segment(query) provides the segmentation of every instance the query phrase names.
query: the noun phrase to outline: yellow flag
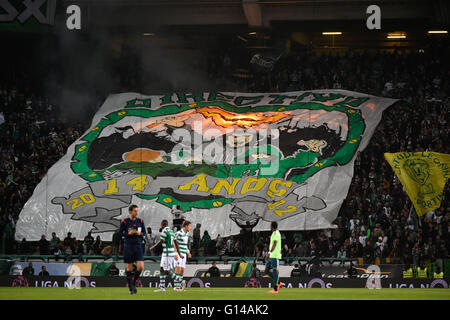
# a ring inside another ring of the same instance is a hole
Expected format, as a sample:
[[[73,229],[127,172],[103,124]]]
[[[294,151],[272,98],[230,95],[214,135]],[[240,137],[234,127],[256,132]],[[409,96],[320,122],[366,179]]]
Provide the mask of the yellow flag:
[[[418,215],[421,216],[432,210],[439,208],[441,203],[443,191],[446,182],[450,175],[449,169],[450,163],[450,155],[433,152],[401,152],[399,153],[385,153],[384,155],[404,187],[414,206]]]

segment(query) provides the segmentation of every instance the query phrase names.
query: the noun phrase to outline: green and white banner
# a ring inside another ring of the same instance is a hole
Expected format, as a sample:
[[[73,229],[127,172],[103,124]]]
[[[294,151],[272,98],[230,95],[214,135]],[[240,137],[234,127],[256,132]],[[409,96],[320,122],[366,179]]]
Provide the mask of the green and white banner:
[[[50,169],[22,210],[17,224],[16,239],[39,240],[42,234],[48,235],[55,231],[60,237],[70,231],[77,238],[83,238],[90,229],[106,240],[111,239],[112,232],[118,228],[121,217],[127,216],[129,204],[137,204],[146,225],[158,231],[161,219],[172,219],[171,210],[175,204],[184,212],[184,216],[194,224],[198,223],[214,237],[238,233],[241,225],[250,225],[255,230],[269,230],[270,221],[278,221],[281,230],[306,230],[334,228],[333,222],[346,195],[353,175],[353,164],[356,152],[365,148],[382,116],[382,111],[397,101],[343,90],[314,90],[309,92],[265,93],[256,94],[215,92],[192,94],[173,93],[162,96],[146,96],[135,93],[114,94],[109,97],[94,117],[90,129],[68,149],[67,154]]]

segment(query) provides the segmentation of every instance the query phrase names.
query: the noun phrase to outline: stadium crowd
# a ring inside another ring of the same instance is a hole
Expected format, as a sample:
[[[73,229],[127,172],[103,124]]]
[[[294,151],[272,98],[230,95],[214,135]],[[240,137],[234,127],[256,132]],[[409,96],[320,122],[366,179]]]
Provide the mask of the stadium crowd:
[[[387,110],[367,148],[356,156],[354,177],[347,197],[335,222],[337,229],[301,232],[282,232],[283,257],[308,257],[315,256],[343,258],[364,258],[364,263],[389,260],[393,263],[420,265],[428,261],[449,257],[450,239],[448,233],[450,212],[449,191],[447,186],[441,207],[419,219],[400,183],[383,156],[383,152],[416,151],[432,151],[450,154],[449,136],[450,78],[448,51],[430,47],[423,52],[408,53],[404,52],[371,54],[349,52],[343,56],[319,55],[310,50],[291,53],[278,61],[271,72],[255,74],[249,78],[233,78],[232,71],[235,67],[232,53],[212,53],[206,70],[219,89],[223,83],[232,83],[233,87],[226,88],[222,91],[273,92],[336,88],[396,98],[403,100]],[[98,236],[96,241],[90,234],[83,239],[75,239],[68,235],[52,235],[48,241],[45,236],[32,246],[26,239],[20,242],[14,241],[14,227],[21,209],[49,168],[65,154],[67,148],[85,129],[81,124],[69,126],[61,120],[58,106],[52,105],[48,99],[15,84],[5,82],[0,84],[0,106],[6,121],[1,127],[0,152],[0,215],[1,253],[57,253],[63,255],[94,254],[116,254],[121,252],[121,242],[116,232],[111,243],[103,243]],[[269,232],[252,232],[251,228],[243,228],[240,234],[212,239],[206,230],[197,225],[191,234],[191,246],[194,255],[254,256],[262,259],[268,252]],[[146,254],[156,254],[147,250],[158,239],[157,230],[148,238],[145,247]]]
[[[65,154],[69,145],[79,137],[81,131],[79,126],[68,127],[60,121],[58,107],[50,103],[48,99],[25,89],[21,86],[9,83],[0,83],[0,108],[6,120],[0,129],[2,133],[0,141],[0,193],[1,203],[0,208],[1,252],[10,252],[17,249],[14,239],[14,228],[20,212],[24,204],[31,196],[35,187],[42,179],[50,167]]]

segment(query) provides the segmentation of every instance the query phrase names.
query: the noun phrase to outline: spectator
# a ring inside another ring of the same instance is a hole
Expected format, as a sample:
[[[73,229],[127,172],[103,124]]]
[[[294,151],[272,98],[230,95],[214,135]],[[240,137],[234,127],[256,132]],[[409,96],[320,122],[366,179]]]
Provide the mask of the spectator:
[[[92,247],[94,243],[94,239],[92,236],[90,230],[86,236],[85,235],[84,242],[84,247],[85,251],[83,251],[89,255],[93,255],[94,254],[93,249]]]
[[[79,241],[74,237],[71,238],[72,243],[71,248],[73,254],[77,254],[78,253],[78,249],[80,244],[82,245],[81,241]]]
[[[234,253],[234,247],[235,243],[233,235],[231,235],[227,241],[226,246],[228,256],[229,255],[233,255]]]
[[[6,225],[3,230],[2,244],[1,253],[5,253],[8,254],[13,252],[14,250],[14,245],[13,247],[14,239],[14,225],[12,221],[9,221]]]
[[[52,237],[50,241],[50,254],[54,254],[58,249],[60,243],[60,239],[57,237],[55,232],[52,232]]]
[[[351,247],[350,250],[349,255],[348,253],[348,258],[356,258],[357,256],[355,249],[355,247]]]
[[[50,253],[49,247],[50,245],[48,240],[46,240],[45,235],[42,235],[40,240],[38,243],[39,247],[39,251],[40,255],[49,255]]]
[[[268,252],[268,248],[266,245],[263,250],[261,255],[263,260],[265,261],[265,257],[267,256]]]
[[[100,236],[97,236],[94,243],[93,242],[92,248],[93,254],[98,255],[100,255],[103,248],[103,244],[100,238]]]
[[[302,233],[300,232],[295,232],[293,236],[293,239],[295,244],[297,243],[301,243],[303,238],[302,235]]]
[[[375,259],[379,259],[377,260],[379,261],[375,260],[375,263],[379,264],[380,262],[381,264],[381,259],[383,258],[383,254],[380,247],[377,247],[375,253]]]
[[[160,232],[156,231],[151,233],[154,234],[154,242],[157,243],[160,239],[160,234],[161,230],[158,231]],[[157,256],[161,254],[162,252],[162,248],[161,246],[157,248],[152,252],[152,255]]]
[[[118,229],[116,229],[113,234],[112,238],[112,242],[113,252],[112,254],[115,256],[117,256],[119,252],[120,242],[120,237]]]
[[[43,265],[41,270],[38,275],[41,277],[47,277],[49,276],[49,272],[46,270],[46,266]]]
[[[238,256],[243,256],[243,251],[240,240],[239,239],[235,241],[235,244],[233,250],[233,255]]]
[[[176,232],[180,230],[184,220],[184,218],[182,214],[183,212],[178,205],[173,205],[172,210],[171,208],[171,213],[173,216],[173,222],[174,232]]]
[[[346,251],[345,251],[343,246],[342,245],[339,251],[338,250],[337,257],[339,259],[343,259],[344,261],[347,257]]]
[[[305,243],[298,243],[294,249],[297,257],[305,257],[307,254],[307,247],[303,244]]]
[[[257,247],[256,245],[253,253],[253,257],[257,258],[255,259],[260,259],[261,257],[262,252],[260,250],[258,246]]]
[[[227,255],[227,250],[225,242],[222,246],[222,248],[220,248],[219,257],[221,257],[225,255]]]
[[[397,243],[398,242],[394,242],[393,247],[391,251],[388,256],[390,258],[391,262],[395,264],[399,264],[403,263],[402,255]]]
[[[303,273],[299,266],[299,264],[295,264],[293,270],[291,272],[290,276],[291,278],[300,277],[304,274]]]
[[[250,255],[251,253],[249,249],[253,248],[252,239],[252,230],[254,226],[250,224],[250,221],[246,221],[245,225],[243,226],[242,227],[242,242],[241,240],[244,255]]]
[[[33,276],[35,271],[34,270],[32,263],[33,262],[29,262],[28,266],[27,267],[23,269],[22,274],[22,275],[26,277],[27,276]]]
[[[60,256],[64,254],[63,249],[63,248],[62,244],[60,244],[57,249],[53,252],[54,258],[55,256],[55,261],[58,261]]]
[[[216,263],[217,262],[212,262],[212,266],[208,269],[207,273],[208,273],[210,277],[220,277],[221,274],[219,268],[217,268]]]
[[[302,240],[301,242],[301,234],[299,237],[298,233],[294,238],[294,240],[293,249],[295,250],[297,246],[301,244]]]
[[[66,257],[66,259],[71,260],[71,255],[72,257],[73,252],[70,246],[68,245],[66,245],[64,249],[64,254]]]
[[[23,238],[19,246],[19,251],[18,253],[22,255],[24,255],[28,254],[30,249],[29,250],[29,245],[25,238]]]
[[[325,252],[324,256],[327,257],[335,258],[338,253],[336,252],[335,245],[334,247],[332,243],[329,243],[329,245],[326,252]]]
[[[361,230],[360,235],[358,239],[359,243],[363,246],[361,247],[364,247],[366,243],[366,235],[365,237],[363,230],[362,232]]]
[[[422,253],[419,246],[419,243],[414,244],[414,246],[411,251],[410,253],[410,251],[409,243],[407,243],[406,245],[405,243],[403,258],[403,263],[410,262],[407,264],[412,264],[415,266],[421,265],[422,261]],[[411,262],[410,255],[411,254],[412,258]]]
[[[156,235],[152,233],[152,231],[151,227],[147,227],[147,233],[145,237],[145,250],[144,255],[148,255],[155,256],[154,252],[150,252],[149,250],[156,242]]]
[[[66,247],[70,247],[71,250],[74,250],[74,238],[72,238],[72,233],[70,232],[69,231],[65,239],[64,240],[64,246]]]
[[[319,251],[317,250],[315,241],[312,239],[311,238],[310,244],[310,248],[309,255],[313,257],[319,254]]]
[[[252,270],[250,278],[254,278],[259,280],[261,277],[261,270],[257,267],[256,260],[256,258],[253,262],[252,266]]]
[[[373,263],[374,253],[372,244],[370,240],[369,240],[363,250],[364,258],[364,262],[367,264],[371,264]]]
[[[209,252],[208,250],[210,245],[211,239],[208,233],[205,229],[204,234],[201,240],[201,244],[204,250],[204,256],[208,254],[209,254]]]
[[[378,240],[375,244],[375,248],[380,248],[381,253],[382,252],[384,248],[385,245],[383,241],[383,237],[380,236],[378,239]]]
[[[261,253],[262,249],[264,248],[264,244],[263,237],[260,236],[257,241],[254,248],[254,252],[256,253],[256,251],[260,253]],[[255,254],[252,255],[255,256]]]
[[[83,262],[83,254],[85,253],[85,249],[84,242],[80,241],[77,241],[76,244],[77,245],[76,252],[78,255],[78,260],[81,262]]]
[[[224,244],[224,240],[223,239],[220,235],[219,233],[216,239],[216,252],[217,256],[221,256],[221,251]]]
[[[197,223],[196,226],[193,231],[193,250],[195,253],[195,255],[198,255],[199,253],[198,251],[200,247],[200,232],[201,224]]]

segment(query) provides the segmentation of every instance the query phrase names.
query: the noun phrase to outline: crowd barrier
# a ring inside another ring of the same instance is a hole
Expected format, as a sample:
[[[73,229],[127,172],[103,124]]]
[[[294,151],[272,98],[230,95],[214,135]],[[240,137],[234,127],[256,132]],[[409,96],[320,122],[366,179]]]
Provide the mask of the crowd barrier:
[[[74,261],[87,262],[97,260],[105,261],[109,260],[114,261],[122,261],[124,256],[116,255],[107,256],[101,255],[73,255],[67,256],[63,255],[59,256],[55,255],[20,255],[4,254],[0,255],[0,259],[7,260],[34,261],[52,262],[57,261]],[[218,256],[195,256],[189,259],[189,263],[211,263],[215,261],[224,263],[233,262],[252,262],[256,260],[258,262],[264,262],[263,258],[248,257]],[[360,258],[351,258],[351,259],[320,257],[321,262],[326,262],[330,264],[347,262],[352,261],[356,263],[360,262]],[[290,264],[298,262],[308,262],[313,258],[309,257],[286,257],[280,260],[280,263],[285,264]],[[158,262],[161,260],[161,256],[144,256],[144,261],[151,261]]]

